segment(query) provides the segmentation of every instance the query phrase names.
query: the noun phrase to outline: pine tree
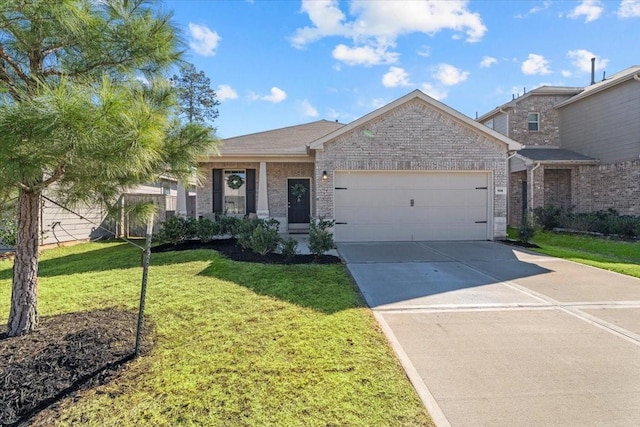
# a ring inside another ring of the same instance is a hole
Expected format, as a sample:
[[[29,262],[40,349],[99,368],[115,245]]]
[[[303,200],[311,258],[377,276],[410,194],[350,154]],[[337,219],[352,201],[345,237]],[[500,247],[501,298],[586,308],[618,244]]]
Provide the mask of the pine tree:
[[[9,336],[23,335],[35,329],[38,322],[37,287],[40,202],[43,191],[54,192],[58,200],[64,203],[110,201],[128,187],[157,178],[160,173],[170,171],[177,176],[188,176],[196,163],[195,156],[209,149],[215,141],[210,128],[196,124],[184,125],[170,115],[176,106],[176,100],[168,81],[163,74],[180,59],[181,46],[169,16],[158,11],[151,0],[2,0],[0,7],[0,192],[17,187],[17,236],[10,312],[7,331]]]
[[[181,117],[189,123],[209,123],[216,119],[219,114],[216,107],[220,104],[216,93],[210,86],[210,79],[205,75],[203,71],[197,71],[194,65],[187,64],[180,68],[180,75],[173,75],[170,80],[172,84],[177,90]]]

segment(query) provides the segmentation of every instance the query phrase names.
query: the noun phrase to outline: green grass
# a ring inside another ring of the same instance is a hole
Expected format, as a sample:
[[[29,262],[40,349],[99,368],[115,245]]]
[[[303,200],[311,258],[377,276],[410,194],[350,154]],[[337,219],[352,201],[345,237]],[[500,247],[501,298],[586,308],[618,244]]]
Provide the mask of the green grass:
[[[640,278],[640,242],[632,242],[613,240],[605,238],[583,235],[538,231],[531,242],[541,247],[533,250],[541,253],[613,271]],[[509,236],[516,239],[517,234],[514,230],[510,229]]]
[[[122,374],[110,383],[81,393],[79,399],[70,404],[65,404],[56,425],[125,426],[129,425],[184,426],[214,425],[227,426],[420,426],[432,423],[370,312],[366,310],[343,265],[270,266],[229,261],[211,250],[152,254],[146,311],[156,327],[155,347],[151,352],[132,362]],[[122,243],[92,243],[46,251],[42,254],[40,266],[39,305],[41,316],[114,306],[134,309],[138,302],[141,274],[139,250]],[[1,261],[0,270],[0,317],[7,319],[12,262]]]

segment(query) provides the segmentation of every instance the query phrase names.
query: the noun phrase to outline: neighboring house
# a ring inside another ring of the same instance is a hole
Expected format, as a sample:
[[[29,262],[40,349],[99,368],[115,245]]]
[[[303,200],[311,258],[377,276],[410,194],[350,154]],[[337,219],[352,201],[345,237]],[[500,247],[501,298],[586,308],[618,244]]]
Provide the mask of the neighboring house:
[[[640,66],[633,66],[602,81],[583,88],[541,87],[515,99],[478,118],[480,122],[526,146],[510,159],[510,188],[509,223],[517,226],[524,214],[535,208],[553,205],[581,212],[615,209],[621,214],[640,215]]]
[[[282,232],[306,232],[311,218],[335,219],[334,236],[336,241],[443,240],[488,240],[506,237],[508,154],[522,146],[417,90],[347,125],[325,120],[223,140],[218,154],[212,154],[200,164],[200,172],[208,179],[197,190],[197,215],[207,217],[218,214],[250,215],[277,218]]]
[[[146,228],[132,222],[123,210],[116,218],[108,216],[107,207],[99,205],[68,207],[69,211],[56,203],[55,197],[42,197],[40,228],[42,246],[60,245],[72,242],[92,240],[117,236],[134,237],[144,237]],[[153,202],[157,207],[157,213],[154,226],[154,232],[159,230],[159,224],[172,216],[176,215],[179,186],[178,180],[169,176],[162,176],[157,182],[139,185],[129,190],[121,196],[118,205],[145,202]],[[184,193],[185,201],[185,208],[181,215],[195,217],[195,186],[190,186],[189,191]]]

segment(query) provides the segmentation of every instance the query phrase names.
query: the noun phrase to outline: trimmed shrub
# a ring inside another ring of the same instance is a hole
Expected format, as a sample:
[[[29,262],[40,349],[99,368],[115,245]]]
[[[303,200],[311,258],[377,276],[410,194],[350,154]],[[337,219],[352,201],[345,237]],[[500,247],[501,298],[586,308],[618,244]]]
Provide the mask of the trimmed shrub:
[[[255,228],[250,236],[249,243],[250,249],[254,252],[263,256],[271,252],[275,252],[278,246],[280,239],[278,235],[277,228],[270,227],[262,223]]]
[[[518,229],[518,233],[519,241],[526,244],[530,242],[530,240],[534,237],[535,233],[535,228],[533,224],[528,215],[525,215],[522,220],[520,225]]]
[[[236,236],[236,230],[242,218],[235,217],[227,215],[216,215],[216,222],[219,226],[219,234],[224,235],[228,234]]]
[[[335,244],[333,240],[333,234],[328,230],[334,226],[335,221],[324,220],[323,218],[320,218],[316,221],[312,220],[310,224],[309,244],[309,248],[312,253],[318,257],[322,255],[327,251],[335,248]]]
[[[205,242],[210,242],[215,236],[220,234],[220,224],[207,218],[198,219],[195,225],[195,232],[196,236],[200,241]]]
[[[7,246],[11,247],[15,247],[17,242],[17,223],[13,217],[0,217],[0,242]]]
[[[196,236],[197,232],[197,227],[196,220],[189,218],[174,216],[162,223],[162,227],[155,237],[159,242],[168,242],[172,244],[178,244],[183,242]]]
[[[287,237],[289,238],[280,240],[280,245],[281,253],[285,258],[289,259],[294,257],[297,253],[297,249],[298,241],[291,237]]]
[[[549,205],[544,207],[538,207],[533,210],[533,214],[535,219],[535,222],[541,226],[545,230],[549,231],[555,228],[560,226],[562,219],[565,214],[562,208],[553,205]]]

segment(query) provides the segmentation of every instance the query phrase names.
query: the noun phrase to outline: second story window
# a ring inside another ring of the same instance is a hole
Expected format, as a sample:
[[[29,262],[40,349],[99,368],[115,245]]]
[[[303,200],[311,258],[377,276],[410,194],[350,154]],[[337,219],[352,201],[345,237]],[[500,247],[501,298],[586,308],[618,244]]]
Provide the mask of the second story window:
[[[539,131],[539,120],[540,118],[539,113],[530,113],[529,112],[527,121],[528,123],[528,130],[531,131]]]

